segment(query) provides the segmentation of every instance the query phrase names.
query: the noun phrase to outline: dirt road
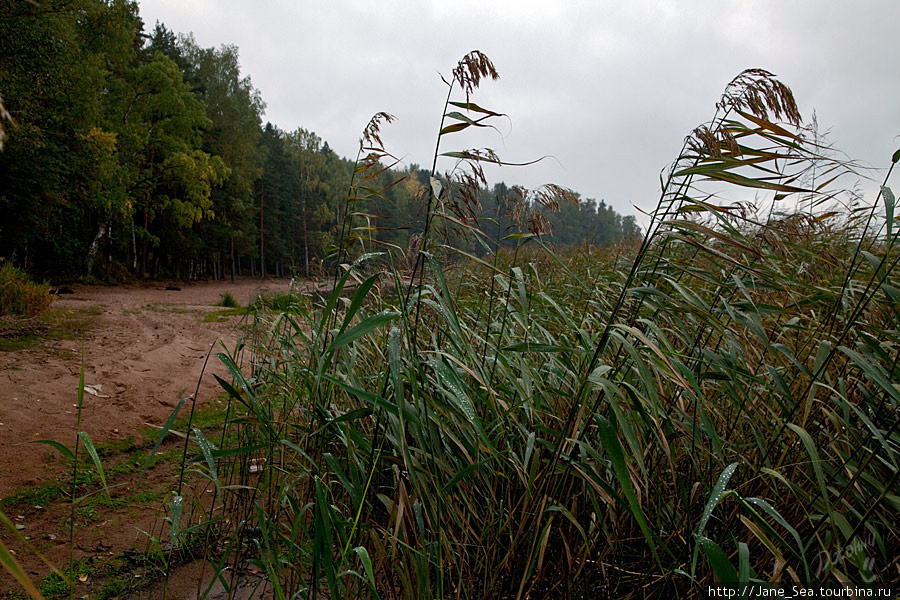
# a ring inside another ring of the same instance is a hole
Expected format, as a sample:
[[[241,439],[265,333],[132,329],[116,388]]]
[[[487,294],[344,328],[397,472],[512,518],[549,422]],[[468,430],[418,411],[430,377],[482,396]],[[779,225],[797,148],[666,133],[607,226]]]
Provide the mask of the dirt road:
[[[117,287],[73,286],[74,294],[60,296],[53,308],[70,311],[90,321],[84,337],[85,384],[98,394],[85,393],[81,429],[87,431],[96,443],[123,438],[143,428],[145,423],[162,424],[181,398],[195,392],[208,351],[220,341],[232,349],[238,337],[238,316],[223,322],[204,322],[204,316],[214,310],[223,293],[229,292],[244,306],[262,292],[285,292],[291,287],[288,280],[265,281],[245,279],[234,282],[213,282],[182,285],[180,291],[167,291],[162,284],[151,287],[123,286]],[[76,398],[80,368],[81,340],[55,340],[39,343],[31,349],[0,353],[0,477],[0,499],[17,488],[39,484],[55,476],[60,463],[51,461],[52,450],[47,446],[28,442],[39,439],[51,439],[73,447],[76,431]],[[198,399],[202,405],[221,392],[211,373],[225,376],[226,370],[212,357],[200,383]]]

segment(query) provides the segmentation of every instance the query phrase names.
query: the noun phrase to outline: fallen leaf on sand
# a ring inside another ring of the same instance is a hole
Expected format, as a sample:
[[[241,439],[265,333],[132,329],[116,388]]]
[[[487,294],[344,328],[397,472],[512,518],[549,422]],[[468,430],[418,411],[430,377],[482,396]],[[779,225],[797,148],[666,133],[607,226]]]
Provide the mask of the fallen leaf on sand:
[[[88,393],[97,397],[104,398],[109,398],[109,395],[102,394],[102,384],[98,384],[94,385],[84,385],[84,391]]]

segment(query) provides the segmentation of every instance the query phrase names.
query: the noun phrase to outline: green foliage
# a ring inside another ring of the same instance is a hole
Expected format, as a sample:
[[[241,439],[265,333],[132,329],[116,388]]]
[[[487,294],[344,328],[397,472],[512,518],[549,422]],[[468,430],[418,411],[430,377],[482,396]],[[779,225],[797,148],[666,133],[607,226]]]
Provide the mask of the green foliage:
[[[139,238],[144,268],[149,250],[170,229],[183,230],[214,214],[210,193],[230,174],[222,160],[200,150],[202,130],[210,126],[202,104],[183,81],[180,66],[162,53],[141,52],[141,24],[135,3],[81,0],[74,2],[51,2],[52,7],[28,3],[4,3],[1,9],[0,83],[16,126],[0,159],[0,172],[8,184],[0,197],[0,220],[4,225],[0,253],[31,270],[91,274],[98,255],[115,255],[137,266]]]
[[[82,223],[85,186],[93,159],[89,133],[100,111],[99,88],[104,75],[96,56],[85,44],[86,33],[95,23],[100,2],[81,0],[76,2],[52,2],[53,6],[40,7],[33,3],[5,2],[0,5],[0,83],[6,106],[17,126],[8,130],[9,137],[0,158],[0,178],[5,182],[0,197],[0,254],[21,265],[30,260],[62,257],[64,261],[73,261],[75,247],[80,241],[77,233],[74,237],[55,235],[60,223]],[[97,35],[98,44],[115,36]]]
[[[221,186],[213,189],[210,198],[215,218],[198,224],[190,233],[194,241],[191,253],[195,259],[231,257],[232,263],[237,256],[255,253],[258,221],[255,208],[255,191],[262,172],[264,150],[260,143],[260,116],[264,108],[264,103],[248,77],[241,74],[237,47],[225,46],[218,49],[198,47],[192,36],[179,36],[174,53],[194,94],[202,103],[211,122],[203,134],[202,150],[220,158],[228,170],[228,176]]]
[[[621,216],[591,199],[546,212],[541,193],[521,195],[515,215],[501,213],[514,196],[504,185],[490,190],[477,169],[460,180],[457,166],[443,174],[411,165],[403,170],[377,138],[378,117],[355,162],[337,156],[316,134],[301,127],[286,132],[260,121],[264,103],[248,76],[241,72],[237,47],[201,48],[190,34],[178,36],[158,23],[147,37],[135,3],[122,0],[49,0],[43,3],[21,2],[0,4],[0,121],[5,122],[4,152],[0,156],[0,254],[31,273],[93,281],[120,281],[130,274],[190,278],[241,274],[321,276],[348,257],[356,257],[374,248],[389,249],[396,264],[408,263],[420,241],[414,234],[428,226],[437,248],[443,243],[482,257],[485,250],[467,228],[473,221],[496,224],[498,232],[516,229],[526,217],[548,242],[558,244],[615,244],[638,234],[633,218]],[[470,127],[486,127],[499,114],[462,100],[447,102],[440,136],[453,140]],[[451,91],[461,93],[492,75],[476,51],[459,63]],[[491,152],[467,151],[443,153],[465,165],[498,160]],[[431,211],[431,176],[446,184],[446,196]],[[496,234],[497,244],[516,245]]]

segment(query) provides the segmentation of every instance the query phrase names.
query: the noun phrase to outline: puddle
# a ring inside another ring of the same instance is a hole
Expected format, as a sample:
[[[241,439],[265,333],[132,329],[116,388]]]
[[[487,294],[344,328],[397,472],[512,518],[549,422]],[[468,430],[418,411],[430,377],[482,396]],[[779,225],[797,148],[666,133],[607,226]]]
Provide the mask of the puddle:
[[[206,561],[196,561],[174,569],[166,581],[161,581],[143,590],[137,591],[126,597],[130,600],[269,600],[273,597],[270,586],[260,578],[251,576],[245,577],[243,581],[231,582],[231,572],[227,571],[213,582],[214,568]],[[222,582],[222,577],[228,585],[228,589]]]

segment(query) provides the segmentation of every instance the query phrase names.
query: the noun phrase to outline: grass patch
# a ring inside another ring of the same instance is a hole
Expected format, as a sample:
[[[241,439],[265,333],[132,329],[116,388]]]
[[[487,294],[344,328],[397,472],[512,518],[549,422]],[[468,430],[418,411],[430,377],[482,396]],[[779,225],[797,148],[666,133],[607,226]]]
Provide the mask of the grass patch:
[[[54,309],[47,312],[43,319],[47,324],[49,329],[48,334],[52,339],[67,339],[72,340],[82,338],[89,330],[95,318],[103,314],[104,309],[103,305],[93,305],[89,307],[65,310],[61,309]]]
[[[137,439],[133,435],[129,435],[124,439],[99,443],[95,446],[99,456],[102,458],[112,457],[124,454],[130,456],[140,451],[148,446],[149,442],[146,434]]]
[[[102,459],[107,477],[120,477],[137,474],[143,466],[147,458],[147,452],[160,431],[148,428],[139,433],[138,437],[129,436],[125,439],[96,444],[97,455]],[[71,484],[71,474],[57,480],[30,487],[21,488],[0,501],[0,512],[11,512],[13,508],[23,510],[37,505],[46,507],[56,502],[68,501]],[[160,496],[155,491],[136,492],[110,500],[103,494],[98,494],[96,498],[87,502],[109,508],[117,508],[134,503],[146,503]],[[97,488],[101,482],[90,456],[82,453],[79,462],[77,485],[89,488]],[[154,458],[153,465],[176,464],[181,457],[181,449],[179,445],[162,451]],[[223,418],[214,416],[211,411],[197,411],[197,416],[204,422],[221,425]],[[50,451],[52,456],[62,458],[54,451]]]
[[[162,575],[159,562],[158,553],[127,551],[121,555],[105,560],[95,558],[78,561],[70,568],[62,570],[64,577],[57,573],[52,573],[42,579],[37,587],[46,600],[60,600],[69,596],[73,591],[78,595],[89,590],[99,590],[89,596],[77,596],[105,600],[121,597],[131,592],[137,591],[160,579]],[[4,600],[24,600],[27,596],[15,591],[3,595]],[[88,579],[83,585],[79,578],[84,576]]]
[[[220,296],[220,301],[215,305],[227,308],[241,308],[241,306],[230,292],[226,292]]]
[[[192,418],[187,414],[180,415],[176,420],[173,426],[175,430],[185,431],[189,428],[198,428],[204,431],[217,428],[221,428],[226,422],[226,415],[223,407],[213,404],[203,407],[199,407],[195,410]]]
[[[303,308],[309,306],[309,300],[299,294],[289,293],[270,294],[257,296],[251,304],[246,307],[242,307],[235,301],[233,306],[224,299],[216,305],[221,306],[231,306],[223,310],[209,312],[204,315],[204,322],[226,322],[232,317],[259,313],[276,314],[281,313],[298,314],[302,312]],[[226,292],[225,296],[230,295]]]
[[[62,598],[66,596],[72,588],[69,582],[73,575],[77,581],[77,573],[73,570],[67,570],[65,573],[68,580],[64,579],[59,573],[52,573],[43,579],[37,588],[46,600],[51,600],[55,598]]]
[[[44,338],[34,335],[23,335],[25,336],[16,337],[12,339],[0,337],[0,352],[12,352],[25,350],[33,347]]]
[[[81,502],[76,510],[76,515],[86,521],[96,521],[109,516],[107,511],[133,507],[140,507],[159,502],[167,493],[159,491],[141,491],[114,497],[108,497],[104,494],[97,494]],[[177,451],[168,456],[159,456],[160,462],[171,462],[178,459]]]
[[[95,305],[86,308],[68,309],[52,308],[35,317],[27,318],[12,315],[0,316],[0,351],[18,351],[30,349],[47,340],[75,340],[83,338],[90,329],[94,319],[103,312],[103,307]],[[55,349],[55,354],[63,358],[69,358],[75,356],[69,350]]]
[[[237,307],[239,308],[231,308],[204,313],[203,321],[209,323],[228,322],[231,317],[248,315],[249,308]]]
[[[54,502],[67,498],[67,493],[64,489],[66,484],[59,482],[52,483],[48,482],[32,487],[23,488],[0,500],[0,511],[8,513],[12,507],[30,508],[34,506],[48,506]]]

